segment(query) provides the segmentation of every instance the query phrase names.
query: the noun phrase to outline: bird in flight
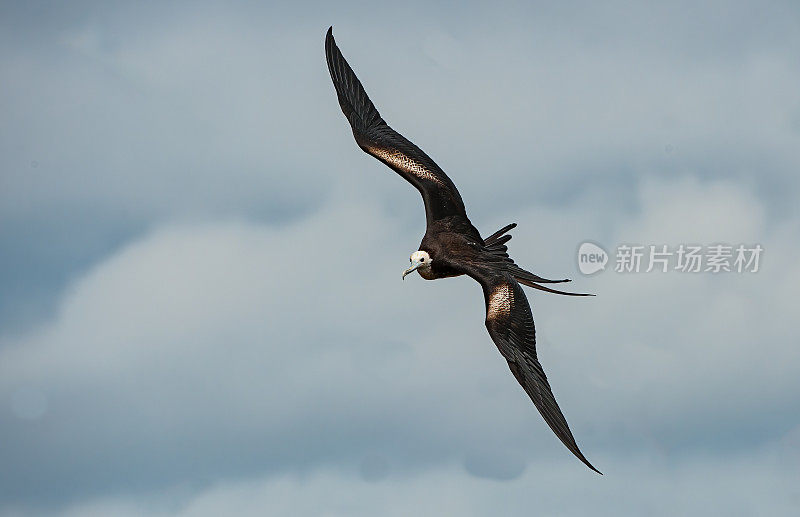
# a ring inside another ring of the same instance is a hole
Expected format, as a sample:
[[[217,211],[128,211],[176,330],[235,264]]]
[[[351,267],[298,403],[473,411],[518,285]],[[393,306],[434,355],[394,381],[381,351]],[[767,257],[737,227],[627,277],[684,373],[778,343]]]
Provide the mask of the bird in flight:
[[[485,324],[492,339],[507,362],[511,371],[555,434],[571,452],[593,471],[600,473],[582,454],[556,401],[537,355],[534,324],[531,310],[521,284],[547,292],[579,296],[587,295],[561,291],[542,285],[570,281],[545,279],[521,268],[508,256],[506,243],[512,238],[506,233],[517,225],[513,222],[484,239],[468,219],[463,201],[453,182],[431,158],[413,143],[392,129],[382,118],[336,44],[330,27],[325,42],[326,60],[341,109],[349,122],[357,144],[366,152],[384,163],[413,185],[422,194],[426,215],[426,231],[418,250],[410,255],[410,267],[403,272],[403,278],[415,271],[426,280],[468,275],[482,286],[486,309]]]

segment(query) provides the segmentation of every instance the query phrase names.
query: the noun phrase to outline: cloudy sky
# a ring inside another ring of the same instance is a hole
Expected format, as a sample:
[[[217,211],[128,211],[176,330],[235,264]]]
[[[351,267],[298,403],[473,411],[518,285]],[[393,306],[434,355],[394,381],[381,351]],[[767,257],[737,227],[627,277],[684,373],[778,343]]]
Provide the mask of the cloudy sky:
[[[800,332],[795,324],[800,283],[800,5],[788,2],[557,3],[397,3],[390,8],[366,2],[281,6],[263,2],[211,3],[3,2],[0,19],[0,516],[432,515],[797,515],[800,502]],[[483,328],[483,299],[476,283],[466,277],[435,282],[399,278],[425,229],[419,194],[384,166],[358,150],[337,104],[324,61],[323,38],[328,25],[385,119],[427,151],[456,181],[473,222],[485,234],[517,221],[510,250],[519,263],[544,276],[573,278],[572,288],[598,294],[590,299],[531,293],[541,360],[582,450],[606,476],[592,474],[557,441],[517,384]],[[613,252],[621,244],[760,244],[764,249],[758,273],[616,273]],[[579,273],[575,251],[584,240],[600,244],[613,255],[607,270],[590,277]]]

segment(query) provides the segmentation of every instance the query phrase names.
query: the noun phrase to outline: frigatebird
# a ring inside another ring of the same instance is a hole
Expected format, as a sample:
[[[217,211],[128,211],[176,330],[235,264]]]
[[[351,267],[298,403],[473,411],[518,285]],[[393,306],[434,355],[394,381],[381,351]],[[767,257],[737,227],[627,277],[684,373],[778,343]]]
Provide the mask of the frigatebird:
[[[340,106],[350,124],[357,144],[366,152],[387,165],[415,187],[422,194],[426,215],[426,231],[418,250],[410,255],[410,266],[402,274],[403,278],[415,271],[426,280],[467,275],[480,283],[484,294],[486,310],[485,324],[492,339],[507,362],[511,371],[555,434],[571,452],[593,471],[602,474],[582,454],[556,401],[537,355],[534,323],[529,303],[520,284],[553,293],[582,296],[587,294],[560,291],[539,284],[566,282],[570,279],[548,280],[521,268],[508,256],[506,243],[512,238],[507,232],[517,226],[515,222],[506,226],[484,239],[468,219],[463,201],[453,182],[433,160],[417,146],[390,127],[381,116],[335,42],[331,26],[327,33],[325,43],[326,60]]]

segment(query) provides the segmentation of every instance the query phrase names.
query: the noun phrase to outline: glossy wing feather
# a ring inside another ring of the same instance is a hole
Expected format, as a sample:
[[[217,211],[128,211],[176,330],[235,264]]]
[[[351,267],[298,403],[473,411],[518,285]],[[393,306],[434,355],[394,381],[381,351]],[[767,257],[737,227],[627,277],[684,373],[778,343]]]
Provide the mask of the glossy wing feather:
[[[331,28],[327,33],[325,45],[326,57],[329,70],[341,108],[350,124],[356,141],[361,148],[387,165],[416,187],[422,195],[426,211],[426,217],[429,225],[433,222],[451,216],[467,217],[463,202],[454,184],[435,162],[417,146],[387,125],[366,93],[361,83],[335,43]]]
[[[497,274],[485,270],[472,274],[483,286],[486,304],[486,327],[498,349],[507,361],[510,369],[551,429],[570,451],[593,471],[600,473],[582,454],[557,403],[536,352],[535,328],[530,307],[524,292],[518,283],[507,274]]]

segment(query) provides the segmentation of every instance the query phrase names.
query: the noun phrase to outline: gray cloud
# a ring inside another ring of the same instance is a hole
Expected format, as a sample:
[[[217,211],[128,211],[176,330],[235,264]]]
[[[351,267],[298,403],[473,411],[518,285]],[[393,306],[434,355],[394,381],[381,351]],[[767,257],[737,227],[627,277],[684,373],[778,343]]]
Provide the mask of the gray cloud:
[[[5,438],[5,496],[12,501],[34,497],[38,482],[63,488],[49,492],[53,498],[148,491],[185,482],[202,485],[234,477],[316,471],[319,467],[369,470],[377,456],[387,472],[409,473],[433,465],[461,463],[469,474],[512,480],[534,461],[570,461],[514,382],[482,328],[482,302],[477,286],[465,279],[437,284],[399,281],[400,261],[415,235],[381,233],[389,223],[374,203],[337,198],[325,211],[285,229],[239,222],[168,227],[132,244],[72,285],[52,324],[27,338],[4,343],[0,371],[2,398],[13,401],[32,391],[46,401],[46,411],[38,418],[22,418],[12,405],[0,421]],[[600,297],[580,301],[530,295],[537,315],[540,353],[561,402],[584,449],[608,470],[623,469],[630,454],[681,463],[698,451],[716,458],[774,444],[797,425],[794,397],[800,365],[789,323],[791,288],[766,289],[777,277],[796,278],[799,269],[788,261],[797,250],[758,224],[760,204],[738,187],[685,183],[642,186],[642,200],[647,204],[638,220],[616,224],[620,236],[657,235],[668,200],[652,200],[651,193],[672,192],[684,199],[703,198],[708,216],[729,220],[729,226],[701,228],[676,211],[669,230],[694,240],[712,229],[721,237],[747,239],[759,234],[776,262],[752,277],[735,277],[727,287],[701,277],[686,279],[654,275],[623,276],[607,273],[590,281]],[[562,230],[592,228],[592,209],[577,207],[568,214],[543,208],[522,214],[514,249],[522,264],[536,251],[526,228],[542,227],[539,236],[549,244],[542,271],[557,271],[557,257],[570,257],[578,237]],[[311,259],[335,244],[341,250],[320,263]],[[363,221],[359,233],[338,232],[353,220]],[[365,241],[373,252],[367,258],[362,252]],[[761,355],[753,357],[754,341]],[[430,312],[441,305],[451,310]]]
[[[800,91],[798,11],[793,3],[768,4],[507,6],[486,8],[317,6],[313,9],[185,4],[137,7],[106,4],[3,7],[2,28],[0,243],[0,513],[209,515],[232,509],[244,514],[374,514],[378,505],[406,515],[411,501],[421,501],[434,514],[529,513],[532,496],[546,514],[697,514],[724,507],[740,514],[788,514],[799,498],[787,481],[797,469],[798,357],[792,307],[800,273],[797,264]],[[342,47],[386,119],[431,154],[458,183],[474,221],[486,234],[513,220],[520,223],[510,248],[517,261],[546,276],[573,275],[576,290],[596,291],[598,298],[579,300],[531,294],[543,364],[583,450],[608,476],[588,477],[541,422],[484,332],[480,290],[469,280],[399,282],[399,271],[421,236],[424,220],[418,195],[391,172],[358,151],[336,104],[321,52],[323,31],[332,22]],[[754,275],[602,275],[580,279],[573,262],[576,246],[587,238],[601,243],[760,242],[766,248],[762,271]],[[654,508],[665,491],[687,495]]]
[[[800,495],[794,486],[795,474],[773,458],[743,456],[727,459],[723,464],[713,459],[692,461],[680,466],[655,465],[640,459],[630,461],[612,477],[603,478],[601,488],[594,477],[588,480],[564,465],[556,463],[533,467],[517,480],[505,483],[488,482],[470,476],[458,468],[444,467],[430,470],[415,476],[393,476],[381,483],[367,483],[350,473],[323,471],[311,476],[285,476],[267,481],[257,480],[215,486],[177,507],[168,505],[162,500],[139,502],[104,500],[76,506],[63,515],[171,515],[199,517],[229,512],[250,515],[266,512],[282,515],[368,515],[378,512],[389,516],[418,515],[456,515],[479,516],[498,511],[511,515],[528,515],[532,508],[541,513],[572,516],[593,515],[645,514],[659,516],[721,512],[734,515],[756,515],[765,510],[763,500],[768,498],[771,515],[792,515]],[[679,494],[674,497],[664,497],[664,493]]]

